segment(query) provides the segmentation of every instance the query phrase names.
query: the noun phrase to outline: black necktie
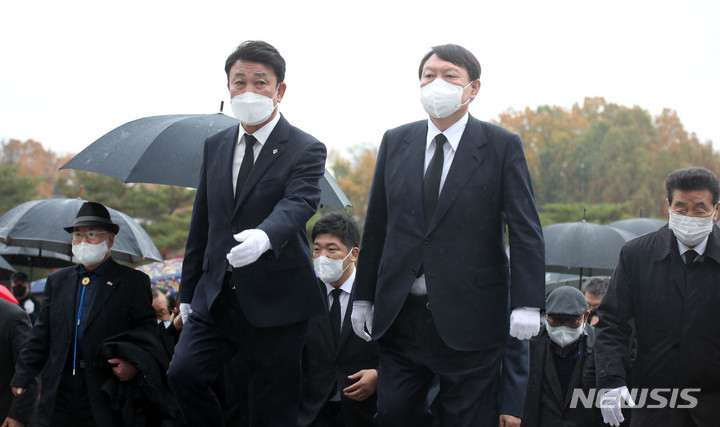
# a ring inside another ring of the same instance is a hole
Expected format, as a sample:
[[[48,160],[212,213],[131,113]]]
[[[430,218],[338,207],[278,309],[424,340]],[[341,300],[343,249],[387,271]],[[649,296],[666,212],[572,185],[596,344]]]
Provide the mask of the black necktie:
[[[685,252],[685,260],[686,260],[685,264],[688,266],[693,263],[698,254],[692,249]]]
[[[252,169],[254,162],[254,156],[253,147],[257,141],[256,138],[249,134],[244,134],[245,147],[245,151],[236,182],[235,197],[234,197],[236,204],[244,184]]]
[[[341,317],[340,296],[343,289],[337,288],[331,291],[332,296],[333,300],[330,311],[331,327],[332,325],[333,334],[336,346],[337,346],[339,340],[341,325]]]
[[[434,140],[436,144],[435,151],[426,171],[423,184],[423,206],[426,229],[429,225],[437,204],[439,195],[442,172],[444,161],[444,156],[443,145],[448,139],[441,133],[436,136]]]

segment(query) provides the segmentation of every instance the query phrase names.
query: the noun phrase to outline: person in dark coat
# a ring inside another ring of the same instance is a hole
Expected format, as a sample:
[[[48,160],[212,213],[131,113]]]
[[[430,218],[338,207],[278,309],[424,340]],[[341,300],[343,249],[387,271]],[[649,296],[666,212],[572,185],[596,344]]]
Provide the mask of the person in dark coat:
[[[332,212],[318,220],[312,230],[314,267],[319,277],[319,286],[323,294],[327,295],[329,314],[310,320],[305,344],[303,350],[303,382],[298,420],[298,426],[330,427],[355,426],[359,427],[375,425],[372,420],[376,410],[376,399],[378,354],[376,341],[366,342],[353,333],[350,320],[352,311],[352,291],[355,274],[355,262],[359,254],[360,232],[356,222],[346,213]]]
[[[577,403],[576,390],[582,390],[586,396],[595,385],[595,374],[592,348],[594,333],[591,326],[586,323],[589,313],[588,305],[582,292],[570,286],[562,286],[551,292],[546,301],[546,323],[541,328],[541,333],[530,341],[530,372],[522,422],[522,426],[541,427],[584,427],[599,426],[603,424],[599,409],[593,407],[587,408],[577,405],[573,408],[573,402]]]
[[[676,170],[667,177],[666,185],[669,214],[669,224],[654,232],[643,235],[626,243],[622,250],[607,292],[597,310],[599,318],[596,330],[595,356],[599,389],[608,389],[602,401],[603,416],[608,424],[616,425],[624,419],[621,403],[637,406],[632,410],[631,426],[716,426],[720,421],[720,323],[716,320],[720,301],[720,231],[716,225],[720,196],[720,185],[715,175],[705,168],[693,167]],[[632,391],[628,389],[629,378],[623,364],[630,343],[631,327],[627,322],[634,317],[637,346],[635,358],[632,362]]]
[[[156,315],[151,303],[150,282],[148,276],[142,272],[116,263],[109,255],[120,226],[112,223],[108,210],[99,203],[87,202],[80,207],[73,225],[65,228],[70,234],[74,256],[81,264],[63,269],[48,276],[43,295],[43,305],[26,346],[18,358],[15,374],[10,382],[14,395],[22,395],[37,375],[41,374],[42,389],[36,421],[38,425],[117,426],[124,425],[121,412],[113,409],[111,400],[100,388],[114,376],[121,382],[139,381],[138,368],[123,358],[102,358],[99,349],[109,337],[132,330],[157,331]]]
[[[10,277],[11,291],[18,301],[18,305],[22,307],[30,317],[31,323],[34,323],[37,318],[40,311],[41,303],[32,297],[30,295],[31,285],[28,277],[25,273],[17,272]]]
[[[37,394],[37,381],[33,380],[27,393],[21,396],[13,397],[9,385],[11,379],[15,372],[15,366],[18,355],[25,345],[32,327],[26,312],[16,304],[0,299],[0,350],[0,389],[0,420],[3,426],[16,427],[27,425],[31,422]]]

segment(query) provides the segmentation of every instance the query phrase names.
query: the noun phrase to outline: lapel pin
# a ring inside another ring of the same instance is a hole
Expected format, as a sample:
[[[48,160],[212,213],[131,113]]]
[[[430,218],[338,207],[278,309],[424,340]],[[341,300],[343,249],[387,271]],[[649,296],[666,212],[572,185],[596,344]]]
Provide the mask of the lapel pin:
[[[278,149],[273,149],[272,154],[274,155],[278,153]]]
[[[109,286],[113,286],[113,283],[110,281],[109,280],[106,284]]]

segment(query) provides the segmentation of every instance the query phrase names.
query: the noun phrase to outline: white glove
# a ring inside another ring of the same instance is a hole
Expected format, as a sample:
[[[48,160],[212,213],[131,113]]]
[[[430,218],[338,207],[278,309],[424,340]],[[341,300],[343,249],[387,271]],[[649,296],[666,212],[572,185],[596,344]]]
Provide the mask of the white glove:
[[[540,309],[533,307],[521,307],[513,309],[510,318],[510,335],[519,340],[526,340],[538,334],[540,329]]]
[[[183,325],[187,324],[187,321],[190,313],[194,312],[191,308],[191,304],[189,303],[180,303],[179,309],[183,324]]]
[[[235,268],[242,267],[254,263],[264,253],[271,248],[269,237],[263,230],[257,229],[248,229],[234,235],[235,240],[241,243],[231,249],[226,257],[230,264]]]
[[[368,301],[363,301],[354,301],[353,304],[351,318],[351,322],[353,330],[357,336],[368,342],[372,340],[371,333],[372,335],[372,326],[374,310],[374,305]]]
[[[634,407],[635,403],[626,386],[622,386],[605,392],[601,400],[601,410],[604,422],[613,426],[618,426],[625,420],[621,411],[621,404],[623,400],[629,407]]]

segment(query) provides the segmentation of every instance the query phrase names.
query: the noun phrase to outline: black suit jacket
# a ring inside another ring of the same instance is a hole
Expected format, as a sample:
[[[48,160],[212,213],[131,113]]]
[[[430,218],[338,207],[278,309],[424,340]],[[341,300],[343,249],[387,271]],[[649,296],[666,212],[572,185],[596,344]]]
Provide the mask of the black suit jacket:
[[[292,126],[282,116],[264,145],[244,185],[236,205],[234,201],[232,174],[233,153],[238,141],[239,126],[234,126],[211,136],[206,140],[199,184],[195,200],[183,265],[180,301],[184,303],[192,302],[192,308],[207,316],[213,303],[220,292],[228,265],[226,254],[239,243],[232,236],[246,229],[262,229],[268,236],[273,247],[250,265],[233,270],[233,282],[240,305],[246,318],[256,327],[268,327],[291,324],[323,314],[326,309],[318,290],[305,228],[306,222],[316,211],[320,198],[319,180],[323,177],[326,152],[324,145],[310,135]]]
[[[83,335],[83,354],[78,356],[86,362],[85,375],[94,418],[99,425],[108,426],[122,425],[117,413],[111,411],[109,400],[100,391],[101,386],[113,376],[111,368],[99,353],[102,344],[107,338],[132,329],[148,329],[156,332],[156,313],[151,304],[150,279],[145,273],[119,264],[110,259],[99,287]],[[15,374],[11,382],[11,386],[26,387],[42,371],[41,378],[42,388],[36,422],[40,425],[50,425],[55,409],[55,400],[62,373],[71,354],[73,346],[76,294],[78,282],[78,273],[75,266],[65,268],[48,276],[43,295],[42,309],[32,331],[27,345],[18,358]]]
[[[520,138],[504,129],[476,119],[470,116],[439,198],[436,210],[428,228],[425,227],[422,199],[423,168],[426,145],[427,119],[387,131],[380,146],[371,189],[356,280],[355,299],[374,302],[373,338],[379,339],[393,323],[409,292],[422,264],[433,317],[442,340],[455,350],[482,350],[505,345],[509,328],[507,307],[544,307],[544,244],[541,227],[535,206],[530,179]],[[509,231],[509,239],[513,254],[509,266],[505,251],[505,225]]]
[[[9,385],[11,379],[15,372],[16,360],[20,352],[25,346],[32,327],[27,313],[18,305],[0,298],[0,420],[4,421],[7,416],[29,425],[33,413],[37,390],[36,380],[31,382],[32,386],[21,396],[13,397]]]
[[[339,384],[341,389],[349,386],[354,382],[346,377],[364,369],[378,369],[378,353],[376,341],[366,342],[353,333],[351,322],[352,304],[352,295],[351,295],[341,329],[339,345],[335,346],[329,314],[309,320],[306,342],[303,351],[303,379],[298,424],[300,426],[308,426],[315,420],[322,408],[335,393],[335,384]],[[369,426],[376,411],[377,396],[374,394],[365,400],[360,402],[348,398],[341,393],[341,405],[343,417],[346,426]],[[326,295],[325,284],[319,282],[321,292]]]

